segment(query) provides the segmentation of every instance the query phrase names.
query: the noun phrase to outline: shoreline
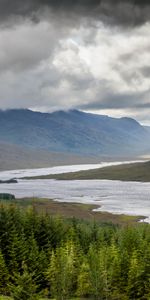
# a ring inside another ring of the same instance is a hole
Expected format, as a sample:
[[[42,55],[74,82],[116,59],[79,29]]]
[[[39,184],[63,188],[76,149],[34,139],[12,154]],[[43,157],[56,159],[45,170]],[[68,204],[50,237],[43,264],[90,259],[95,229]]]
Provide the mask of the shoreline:
[[[27,209],[32,208],[36,211],[40,213],[49,214],[52,216],[59,216],[65,218],[75,218],[83,220],[92,221],[97,221],[101,223],[110,223],[114,224],[123,225],[147,223],[143,221],[148,217],[145,216],[135,215],[117,214],[105,211],[98,211],[101,205],[93,204],[86,204],[70,202],[63,202],[56,199],[34,198],[17,198],[13,200],[1,200],[0,203],[2,205],[15,205],[22,209]]]
[[[140,160],[136,159],[138,160],[122,160],[124,161],[119,160],[115,160],[111,161],[111,160],[104,161],[100,160],[95,163],[90,163],[89,161],[86,165],[85,163],[77,164],[72,163],[72,164],[57,165],[48,167],[34,168],[16,169],[6,170],[0,170],[0,179],[5,180],[3,179],[8,179],[17,178],[15,179],[24,178],[22,179],[30,178],[35,179],[39,177],[43,179],[44,179],[43,176],[60,175],[80,172],[89,171],[106,168],[128,165],[139,163],[147,162],[147,160]],[[28,173],[30,175],[25,175]],[[4,178],[1,177],[3,176]]]
[[[35,180],[39,179],[43,180],[47,179],[64,180],[62,181],[71,180],[69,181],[76,180],[109,180],[113,181],[130,182],[150,182],[150,161],[133,161],[129,162],[117,162],[109,164],[102,163],[101,165],[98,164],[96,168],[93,168],[84,170],[84,169],[76,171],[71,170],[70,172],[53,173],[37,175],[38,176],[28,176],[22,177],[22,179],[31,180]]]

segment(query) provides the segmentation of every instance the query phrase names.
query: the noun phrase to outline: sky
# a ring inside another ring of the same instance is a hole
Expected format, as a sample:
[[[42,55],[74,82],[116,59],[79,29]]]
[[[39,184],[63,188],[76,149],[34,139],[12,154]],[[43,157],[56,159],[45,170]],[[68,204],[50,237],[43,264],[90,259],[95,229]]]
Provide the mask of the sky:
[[[85,111],[119,117],[126,116],[133,117],[143,124],[150,124],[150,0],[78,0],[74,1],[64,0],[0,0],[0,109],[25,108],[46,112],[58,110],[79,109]]]

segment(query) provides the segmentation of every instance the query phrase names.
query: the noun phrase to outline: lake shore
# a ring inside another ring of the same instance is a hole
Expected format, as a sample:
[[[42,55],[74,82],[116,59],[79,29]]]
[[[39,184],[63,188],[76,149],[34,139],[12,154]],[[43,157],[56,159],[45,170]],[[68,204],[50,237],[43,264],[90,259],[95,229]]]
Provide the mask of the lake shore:
[[[54,216],[59,216],[65,218],[75,218],[83,220],[92,221],[97,221],[101,223],[109,223],[121,225],[134,224],[143,220],[147,218],[143,216],[137,216],[120,214],[114,214],[107,212],[102,212],[97,210],[100,208],[100,205],[74,203],[60,202],[57,201],[52,199],[32,198],[20,198],[22,199],[9,200],[11,201],[5,200],[1,201],[1,204],[11,204],[15,205],[24,209],[28,209],[32,206],[36,212],[40,213],[44,213]]]
[[[84,170],[73,172],[74,171],[66,173],[67,172],[56,174],[41,175],[28,177],[23,178],[29,180],[44,179],[69,180],[114,180],[127,181],[146,182],[150,182],[150,161],[143,162],[139,161],[141,162],[131,162],[119,163],[107,165],[102,165],[99,169],[98,167],[94,169]]]
[[[149,200],[150,188],[149,182],[140,182],[136,182],[124,180],[100,180],[100,178],[94,181],[94,177],[102,173],[111,170],[114,174],[114,169],[119,171],[119,173],[126,168],[126,176],[128,173],[131,177],[131,169],[142,170],[145,176],[149,176],[149,169],[150,163],[148,162],[141,163],[142,162],[119,162],[95,164],[90,165],[62,166],[57,167],[40,169],[18,170],[0,172],[0,179],[19,178],[17,184],[13,184],[1,183],[1,192],[13,194],[16,198],[33,199],[41,198],[44,199],[53,199],[60,202],[53,204],[52,203],[50,208],[53,213],[59,213],[62,215],[67,216],[67,214],[78,217],[80,213],[80,207],[83,205],[94,205],[95,213],[88,212],[88,217],[97,218],[105,221],[109,220],[113,222],[120,222],[119,218],[127,220],[127,218],[130,220],[134,214],[135,221],[145,220],[145,222],[150,222]],[[46,207],[49,211],[49,205],[40,205],[38,201],[37,207]],[[87,174],[91,176],[88,180],[85,179]],[[79,174],[83,180],[79,180]],[[147,174],[145,171],[145,165],[147,169]],[[84,214],[80,216],[85,217],[85,209]],[[27,179],[23,179],[26,174]],[[31,180],[27,180],[29,175]],[[32,180],[36,178],[38,180]]]

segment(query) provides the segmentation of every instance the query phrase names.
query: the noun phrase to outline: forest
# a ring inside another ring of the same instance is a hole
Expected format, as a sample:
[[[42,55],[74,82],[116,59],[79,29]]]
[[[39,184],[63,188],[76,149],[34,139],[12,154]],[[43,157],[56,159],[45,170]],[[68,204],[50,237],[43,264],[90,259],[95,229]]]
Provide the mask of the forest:
[[[1,204],[0,209],[0,295],[11,297],[10,299],[19,300],[53,299],[57,300],[84,299],[126,300],[129,299],[150,299],[150,225],[142,223],[141,224],[121,226],[108,223],[101,223],[97,221],[85,221],[73,218],[65,219],[58,216],[51,216],[48,214],[37,213],[33,206],[24,211],[14,205],[9,205]]]

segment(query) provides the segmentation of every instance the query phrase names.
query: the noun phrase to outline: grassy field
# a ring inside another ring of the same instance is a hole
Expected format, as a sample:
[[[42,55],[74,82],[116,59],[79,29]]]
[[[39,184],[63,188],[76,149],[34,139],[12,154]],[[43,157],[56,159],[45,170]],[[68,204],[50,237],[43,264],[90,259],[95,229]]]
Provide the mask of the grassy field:
[[[26,179],[47,179],[68,180],[84,180],[101,179],[116,180],[129,181],[133,181],[150,182],[150,160],[149,162],[139,163],[135,163],[123,165],[107,167],[103,168],[84,171],[66,173],[62,174],[50,175],[33,177],[29,177]]]
[[[13,204],[24,209],[30,209],[28,208],[34,207],[35,211],[39,212],[40,213],[46,213],[53,216],[55,215],[60,216],[66,218],[75,218],[85,220],[95,220],[101,223],[110,223],[122,225],[127,224],[133,224],[144,218],[143,216],[137,216],[117,215],[106,212],[95,212],[92,210],[101,207],[98,205],[94,205],[86,204],[58,202],[54,201],[50,199],[28,198],[22,198],[24,199],[6,200],[1,200],[0,203],[3,204]]]

